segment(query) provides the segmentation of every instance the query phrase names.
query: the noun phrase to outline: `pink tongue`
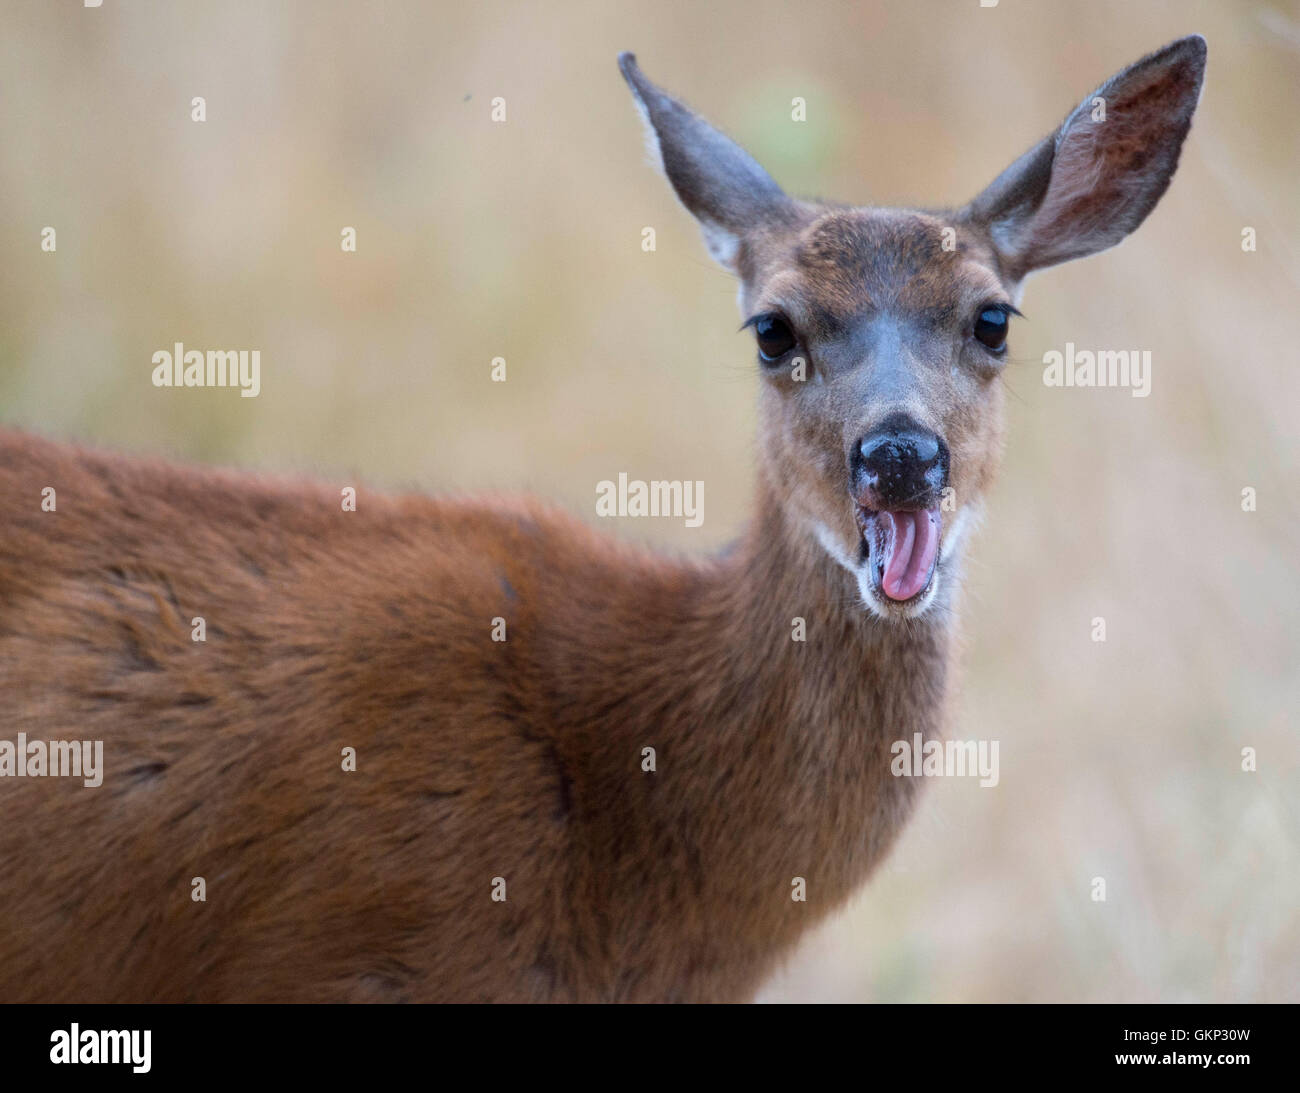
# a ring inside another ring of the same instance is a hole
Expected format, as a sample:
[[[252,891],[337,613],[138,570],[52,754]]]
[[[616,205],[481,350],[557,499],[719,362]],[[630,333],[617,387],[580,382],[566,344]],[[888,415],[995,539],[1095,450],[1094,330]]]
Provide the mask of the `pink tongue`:
[[[909,600],[923,590],[929,582],[937,551],[938,539],[938,514],[930,511],[913,512],[881,512],[877,518],[892,523],[892,529],[886,524],[886,551],[883,577],[881,583],[884,593],[891,599],[897,601]]]

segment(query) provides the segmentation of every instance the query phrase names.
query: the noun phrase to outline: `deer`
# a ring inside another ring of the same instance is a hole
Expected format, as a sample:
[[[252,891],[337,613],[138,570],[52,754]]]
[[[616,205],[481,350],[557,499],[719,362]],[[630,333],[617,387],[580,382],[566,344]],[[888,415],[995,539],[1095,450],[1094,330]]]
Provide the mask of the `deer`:
[[[449,499],[361,490],[347,512],[336,485],[107,453],[9,428],[0,432],[0,738],[102,741],[102,783],[16,774],[22,750],[0,751],[0,999],[51,1002],[731,1002],[753,1000],[806,934],[864,886],[916,808],[922,780],[891,771],[891,742],[942,739],[949,719],[963,561],[1001,457],[1008,330],[1029,273],[1108,249],[1141,225],[1170,184],[1202,87],[1207,43],[1190,35],[1144,57],[1099,87],[967,205],[933,212],[794,199],[740,146],[646,78],[631,52],[618,57],[657,162],[718,263],[737,277],[744,328],[756,343],[759,410],[753,516],[733,546],[717,555],[669,557],[597,531],[592,523],[528,497]]]

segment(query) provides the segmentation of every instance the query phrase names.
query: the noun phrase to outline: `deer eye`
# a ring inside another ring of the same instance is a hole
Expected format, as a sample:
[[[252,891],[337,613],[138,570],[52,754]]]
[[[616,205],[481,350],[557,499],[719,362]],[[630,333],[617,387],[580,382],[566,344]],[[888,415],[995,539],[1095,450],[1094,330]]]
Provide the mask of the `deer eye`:
[[[770,363],[775,361],[795,346],[796,339],[788,324],[778,315],[766,315],[758,318],[754,323],[756,338],[760,355],[764,361]]]
[[[990,307],[982,310],[977,315],[974,326],[974,335],[984,346],[992,351],[997,352],[1005,348],[1008,326],[1008,313],[999,307]]]

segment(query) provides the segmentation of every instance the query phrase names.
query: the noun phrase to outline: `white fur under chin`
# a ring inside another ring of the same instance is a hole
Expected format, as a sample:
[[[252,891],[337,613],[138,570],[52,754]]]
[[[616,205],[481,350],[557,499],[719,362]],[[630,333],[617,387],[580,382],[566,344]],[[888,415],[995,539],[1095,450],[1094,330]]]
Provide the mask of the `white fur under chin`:
[[[870,561],[860,566],[853,556],[845,552],[829,529],[819,522],[813,520],[812,529],[819,543],[836,562],[854,576],[864,605],[871,613],[884,620],[911,619],[922,617],[933,604],[939,592],[943,577],[939,567],[954,560],[962,548],[966,537],[978,520],[980,512],[968,504],[957,514],[956,518],[943,534],[938,562],[934,576],[928,588],[919,599],[906,605],[887,604],[874,589],[870,574]],[[956,572],[955,565],[950,572]]]

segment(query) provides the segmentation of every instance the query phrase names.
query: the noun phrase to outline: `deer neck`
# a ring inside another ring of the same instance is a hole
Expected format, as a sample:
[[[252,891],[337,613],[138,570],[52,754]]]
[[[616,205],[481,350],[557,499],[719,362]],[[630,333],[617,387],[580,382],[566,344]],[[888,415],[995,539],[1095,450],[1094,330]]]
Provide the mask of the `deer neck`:
[[[723,689],[712,688],[710,708],[692,719],[691,733],[704,734],[709,747],[692,749],[700,814],[716,818],[722,808],[727,822],[710,822],[703,832],[705,859],[747,861],[774,874],[761,882],[790,892],[797,876],[807,880],[807,904],[803,915],[784,907],[763,926],[775,935],[845,900],[879,861],[911,809],[918,780],[890,773],[893,742],[939,734],[951,641],[948,611],[901,624],[877,619],[862,603],[854,579],[823,550],[809,529],[796,525],[767,484],[763,484],[757,518],[716,574],[708,629],[716,652],[712,670]]]

